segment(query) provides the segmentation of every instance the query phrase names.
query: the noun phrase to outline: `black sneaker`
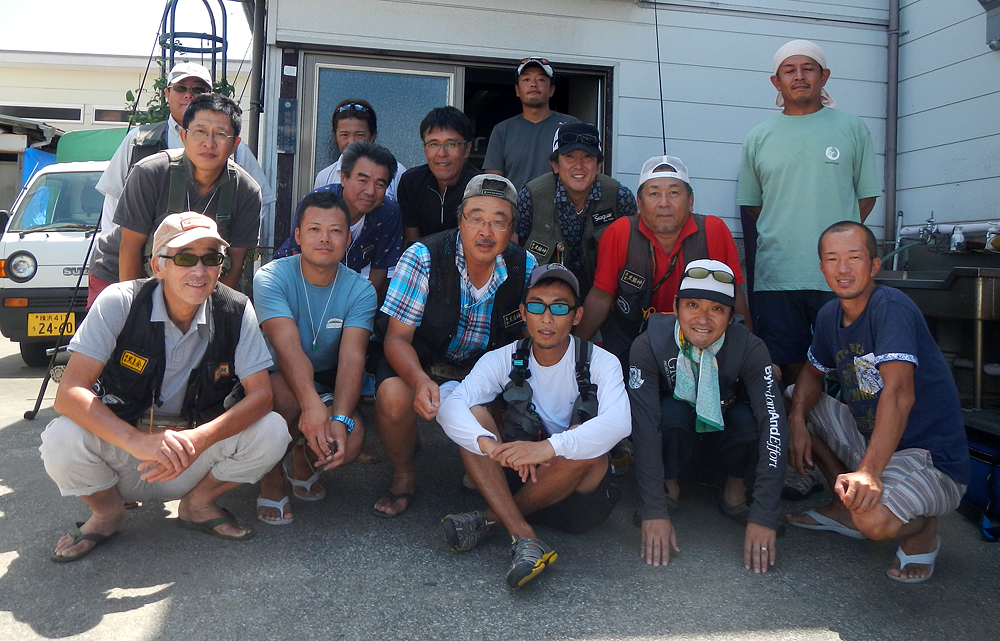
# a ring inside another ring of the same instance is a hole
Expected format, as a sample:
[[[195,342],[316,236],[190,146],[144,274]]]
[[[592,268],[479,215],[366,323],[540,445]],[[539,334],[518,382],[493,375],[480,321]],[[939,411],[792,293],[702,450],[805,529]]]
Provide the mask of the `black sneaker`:
[[[517,589],[532,579],[549,565],[557,560],[558,556],[556,552],[541,540],[537,538],[512,538],[512,546],[511,550],[512,564],[506,578],[508,586],[512,589]]]
[[[449,514],[441,521],[448,544],[454,551],[467,551],[473,549],[481,542],[491,536],[492,532],[491,527],[497,522],[488,519],[484,511],[475,511],[469,513]]]
[[[787,472],[782,491],[781,499],[785,500],[794,501],[801,501],[807,499],[813,494],[822,491],[823,487],[823,476],[819,468],[814,468],[807,470],[805,475],[800,475],[793,469],[789,468]]]

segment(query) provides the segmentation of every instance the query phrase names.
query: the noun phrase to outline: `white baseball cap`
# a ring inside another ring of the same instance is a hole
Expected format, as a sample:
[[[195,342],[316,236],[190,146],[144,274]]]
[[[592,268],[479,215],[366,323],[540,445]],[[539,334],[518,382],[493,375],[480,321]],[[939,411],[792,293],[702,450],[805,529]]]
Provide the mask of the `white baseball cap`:
[[[689,174],[687,168],[679,158],[667,155],[653,157],[645,162],[641,170],[639,180],[640,189],[646,181],[656,178],[675,178],[679,179],[690,186]],[[666,170],[657,170],[661,165],[666,165],[674,168],[674,171]]]
[[[199,64],[190,62],[182,62],[175,65],[170,71],[167,77],[167,86],[170,86],[181,80],[188,78],[196,78],[206,83],[210,89],[213,85],[212,78],[207,68]]]

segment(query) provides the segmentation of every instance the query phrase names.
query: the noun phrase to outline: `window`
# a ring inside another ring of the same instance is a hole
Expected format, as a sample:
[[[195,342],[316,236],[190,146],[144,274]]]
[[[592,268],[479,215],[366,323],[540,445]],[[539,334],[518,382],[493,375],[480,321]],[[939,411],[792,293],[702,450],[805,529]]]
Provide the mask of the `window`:
[[[46,106],[24,105],[0,104],[0,114],[20,118],[49,121],[82,122],[83,114],[83,106]]]

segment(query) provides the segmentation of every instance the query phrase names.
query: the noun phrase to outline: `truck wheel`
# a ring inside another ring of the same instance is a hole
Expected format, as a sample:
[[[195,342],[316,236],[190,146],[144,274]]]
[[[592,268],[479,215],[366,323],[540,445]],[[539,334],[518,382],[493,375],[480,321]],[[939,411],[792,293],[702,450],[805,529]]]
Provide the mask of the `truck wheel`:
[[[46,350],[50,345],[43,343],[34,343],[20,342],[19,346],[22,359],[28,367],[45,367],[49,364],[50,357],[46,354]]]

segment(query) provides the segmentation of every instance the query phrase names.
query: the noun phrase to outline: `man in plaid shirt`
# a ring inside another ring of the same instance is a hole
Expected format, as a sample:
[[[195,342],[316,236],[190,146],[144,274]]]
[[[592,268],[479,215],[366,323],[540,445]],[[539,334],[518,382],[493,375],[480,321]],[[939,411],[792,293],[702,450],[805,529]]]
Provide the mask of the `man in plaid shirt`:
[[[515,219],[517,192],[507,178],[482,174],[470,180],[459,208],[459,229],[440,232],[412,245],[401,257],[381,310],[385,358],[376,369],[376,428],[383,447],[395,471],[388,491],[374,504],[374,515],[392,519],[408,509],[415,497],[416,477],[412,458],[417,442],[416,415],[431,421],[436,417],[442,395],[453,390],[455,383],[439,388],[440,384],[461,379],[483,353],[520,338],[523,328],[519,305],[536,260],[510,240]]]

